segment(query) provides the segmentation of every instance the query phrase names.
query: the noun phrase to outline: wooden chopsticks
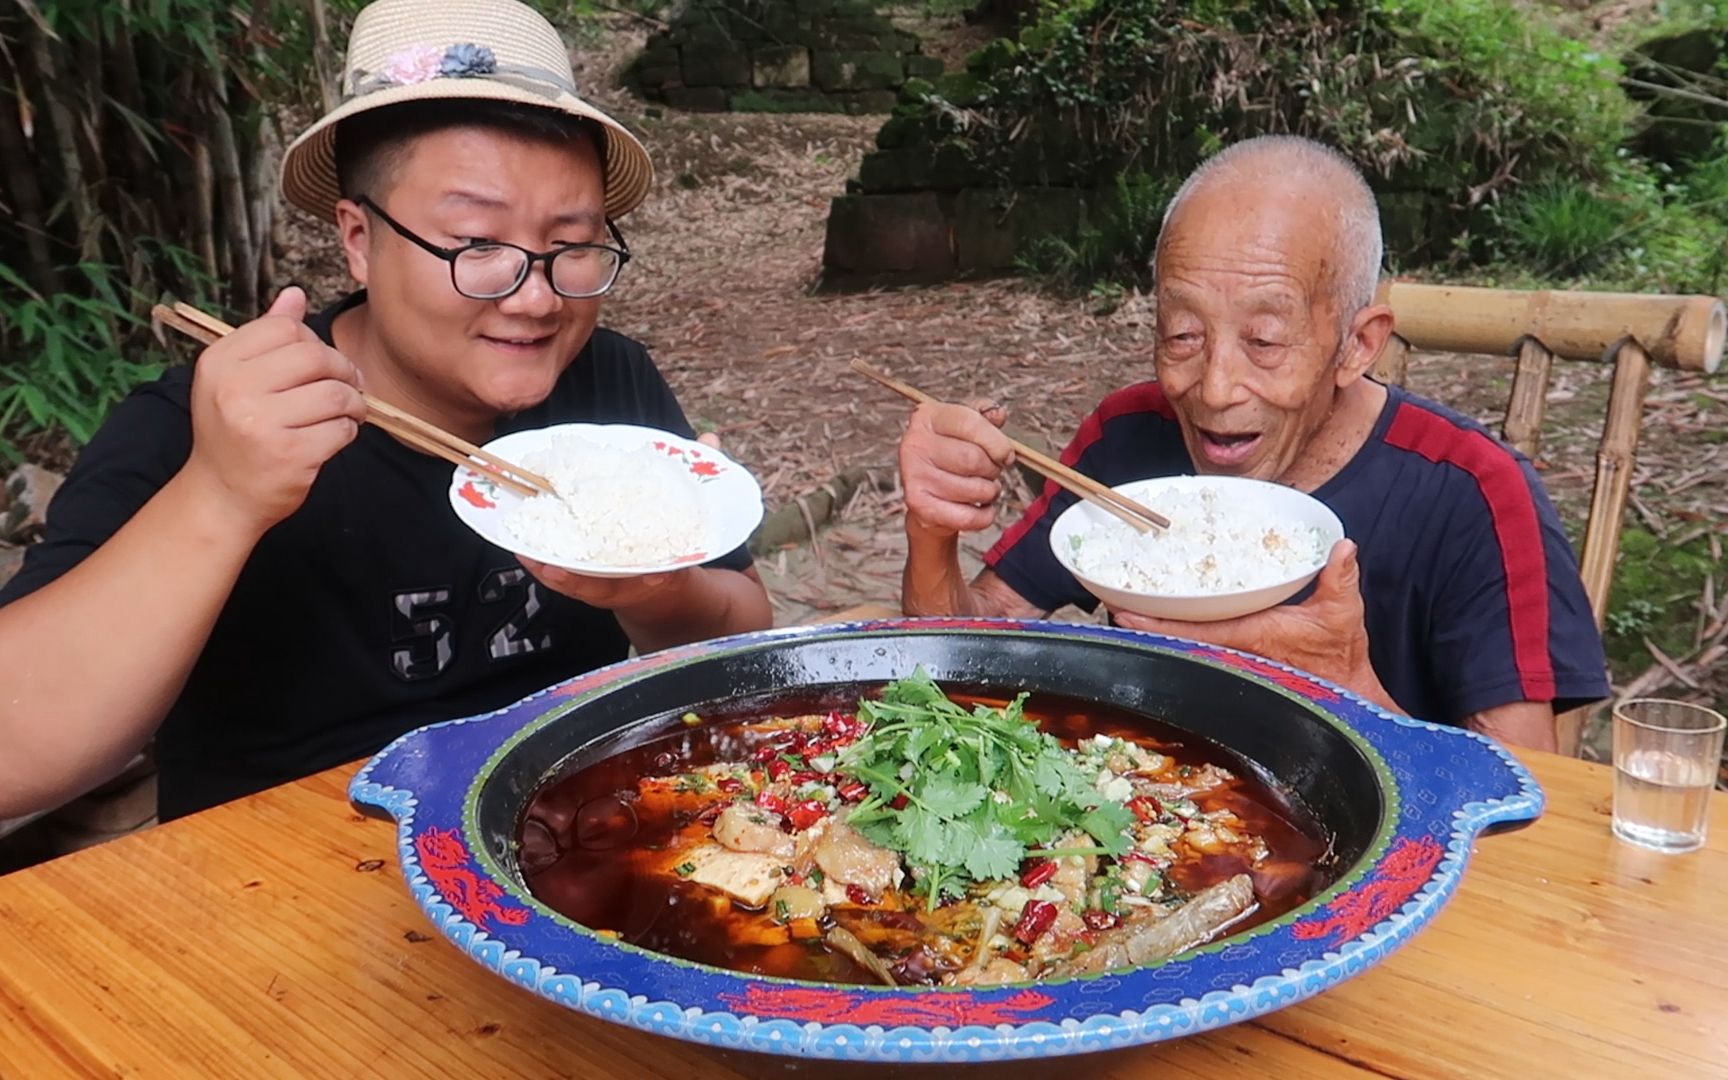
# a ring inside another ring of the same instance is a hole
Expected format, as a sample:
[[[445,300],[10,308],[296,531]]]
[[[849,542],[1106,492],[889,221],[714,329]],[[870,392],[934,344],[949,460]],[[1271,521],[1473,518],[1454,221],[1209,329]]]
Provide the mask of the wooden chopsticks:
[[[555,493],[551,484],[545,477],[522,468],[371,395],[363,395],[367,408],[367,421],[385,430],[408,445],[484,474],[501,486],[525,496]],[[190,305],[177,303],[171,307],[156,305],[152,310],[152,319],[207,345],[234,331],[232,326]]]
[[[1168,519],[1131,499],[1016,440],[1009,439],[1018,459],[1051,481],[1113,514],[1143,534],[1154,527],[1165,529],[1171,527]],[[909,399],[920,403],[937,400],[931,396],[887,375],[861,360],[853,359],[851,366],[858,372]]]

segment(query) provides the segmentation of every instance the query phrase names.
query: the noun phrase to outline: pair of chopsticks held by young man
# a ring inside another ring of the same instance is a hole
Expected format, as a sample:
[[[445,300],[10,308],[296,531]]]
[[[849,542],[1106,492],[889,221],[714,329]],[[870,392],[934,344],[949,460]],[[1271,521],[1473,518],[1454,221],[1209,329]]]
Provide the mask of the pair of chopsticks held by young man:
[[[358,288],[316,313],[298,288],[118,406],[76,464],[49,512],[46,533],[0,596],[0,818],[56,805],[102,782],[154,736],[163,820],[365,756],[416,726],[495,709],[573,675],[642,651],[769,626],[771,606],[745,549],[679,573],[597,581],[521,560],[482,541],[448,510],[449,463],[367,420],[370,399],[476,446],[510,431],[574,422],[625,422],[694,434],[644,346],[598,324],[603,298],[631,262],[623,224],[651,189],[650,157],[634,134],[580,97],[564,43],[540,15],[514,0],[377,0],[354,21],[337,105],[289,145],[280,177],[286,199],[325,221]],[[1607,693],[1600,646],[1564,535],[1529,465],[1464,417],[1365,377],[1393,322],[1372,297],[1381,254],[1373,196],[1349,162],[1319,144],[1281,137],[1237,144],[1201,167],[1174,202],[1157,253],[1158,346],[1142,382],[1115,393],[1082,422],[1062,464],[1101,484],[1192,471],[1254,476],[1310,490],[1339,513],[1347,533],[1308,598],[1261,615],[1201,626],[1118,617],[1124,624],[1204,638],[1290,662],[1400,711],[1534,745],[1553,744],[1552,712]],[[957,538],[997,524],[1001,471],[1015,456],[996,412],[928,401],[916,407],[900,446],[908,545],[903,604],[908,614],[1036,615],[1092,600],[1050,555],[1045,532],[1074,496],[1054,484],[993,546],[979,575],[962,574]]]

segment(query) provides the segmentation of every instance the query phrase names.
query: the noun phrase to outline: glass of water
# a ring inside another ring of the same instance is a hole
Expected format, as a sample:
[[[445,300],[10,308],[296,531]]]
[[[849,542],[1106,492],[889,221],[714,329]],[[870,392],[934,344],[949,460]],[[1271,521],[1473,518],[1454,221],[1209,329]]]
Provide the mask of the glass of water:
[[[1657,851],[1676,853],[1695,850],[1704,844],[1710,797],[1720,768],[1726,722],[1722,714],[1698,705],[1663,699],[1631,699],[1613,709],[1612,740],[1615,775],[1612,828],[1618,838]]]

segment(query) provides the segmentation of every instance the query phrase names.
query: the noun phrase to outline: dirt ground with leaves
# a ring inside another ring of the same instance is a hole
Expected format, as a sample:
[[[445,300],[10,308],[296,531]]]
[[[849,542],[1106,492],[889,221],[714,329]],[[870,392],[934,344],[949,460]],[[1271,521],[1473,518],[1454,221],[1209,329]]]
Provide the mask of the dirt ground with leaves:
[[[579,44],[578,78],[588,94],[641,133],[658,166],[654,195],[622,224],[635,257],[607,305],[604,322],[648,344],[698,428],[719,432],[729,452],[758,474],[770,509],[791,504],[855,466],[881,466],[882,485],[861,485],[813,540],[769,552],[760,560],[781,624],[803,621],[860,603],[896,601],[904,546],[891,464],[909,406],[849,370],[860,357],[940,397],[987,397],[1010,407],[1018,433],[1059,448],[1104,393],[1150,375],[1153,338],[1151,302],[1135,294],[1107,313],[1016,281],[981,281],[841,294],[820,289],[826,211],[871,143],[881,118],[807,115],[686,114],[646,105],[616,87],[616,74],[654,26],[635,17],[606,19]],[[1728,519],[1728,381],[1663,371],[1657,374],[1645,421],[1628,526],[1649,537],[1630,557],[1660,565],[1676,549],[1695,557],[1675,596],[1660,591],[1673,575],[1632,575],[1656,592],[1618,599],[1617,675],[1627,688],[1728,702],[1728,565],[1722,561],[1723,521]],[[1601,364],[1561,364],[1555,374],[1539,467],[1570,528],[1580,529],[1588,504],[1608,378]],[[1410,387],[1494,424],[1504,407],[1513,370],[1510,358],[1419,355],[1411,364]],[[285,277],[311,286],[316,299],[332,300],[346,285],[320,225],[297,217]],[[960,41],[972,30],[957,19],[923,30]],[[974,565],[995,534],[980,534],[965,546]]]

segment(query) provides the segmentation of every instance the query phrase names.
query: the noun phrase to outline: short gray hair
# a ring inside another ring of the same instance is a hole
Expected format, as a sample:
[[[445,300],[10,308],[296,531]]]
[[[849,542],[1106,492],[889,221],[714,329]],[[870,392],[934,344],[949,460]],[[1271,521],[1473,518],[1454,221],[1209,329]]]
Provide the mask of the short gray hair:
[[[1161,256],[1170,221],[1183,201],[1210,179],[1236,176],[1271,183],[1290,177],[1320,181],[1333,196],[1336,230],[1333,269],[1329,286],[1338,309],[1341,328],[1347,326],[1356,313],[1374,303],[1383,255],[1383,240],[1377,204],[1372,190],[1354,164],[1340,152],[1314,140],[1294,135],[1270,135],[1252,138],[1227,147],[1199,165],[1177,190],[1165,210],[1155,259]]]

